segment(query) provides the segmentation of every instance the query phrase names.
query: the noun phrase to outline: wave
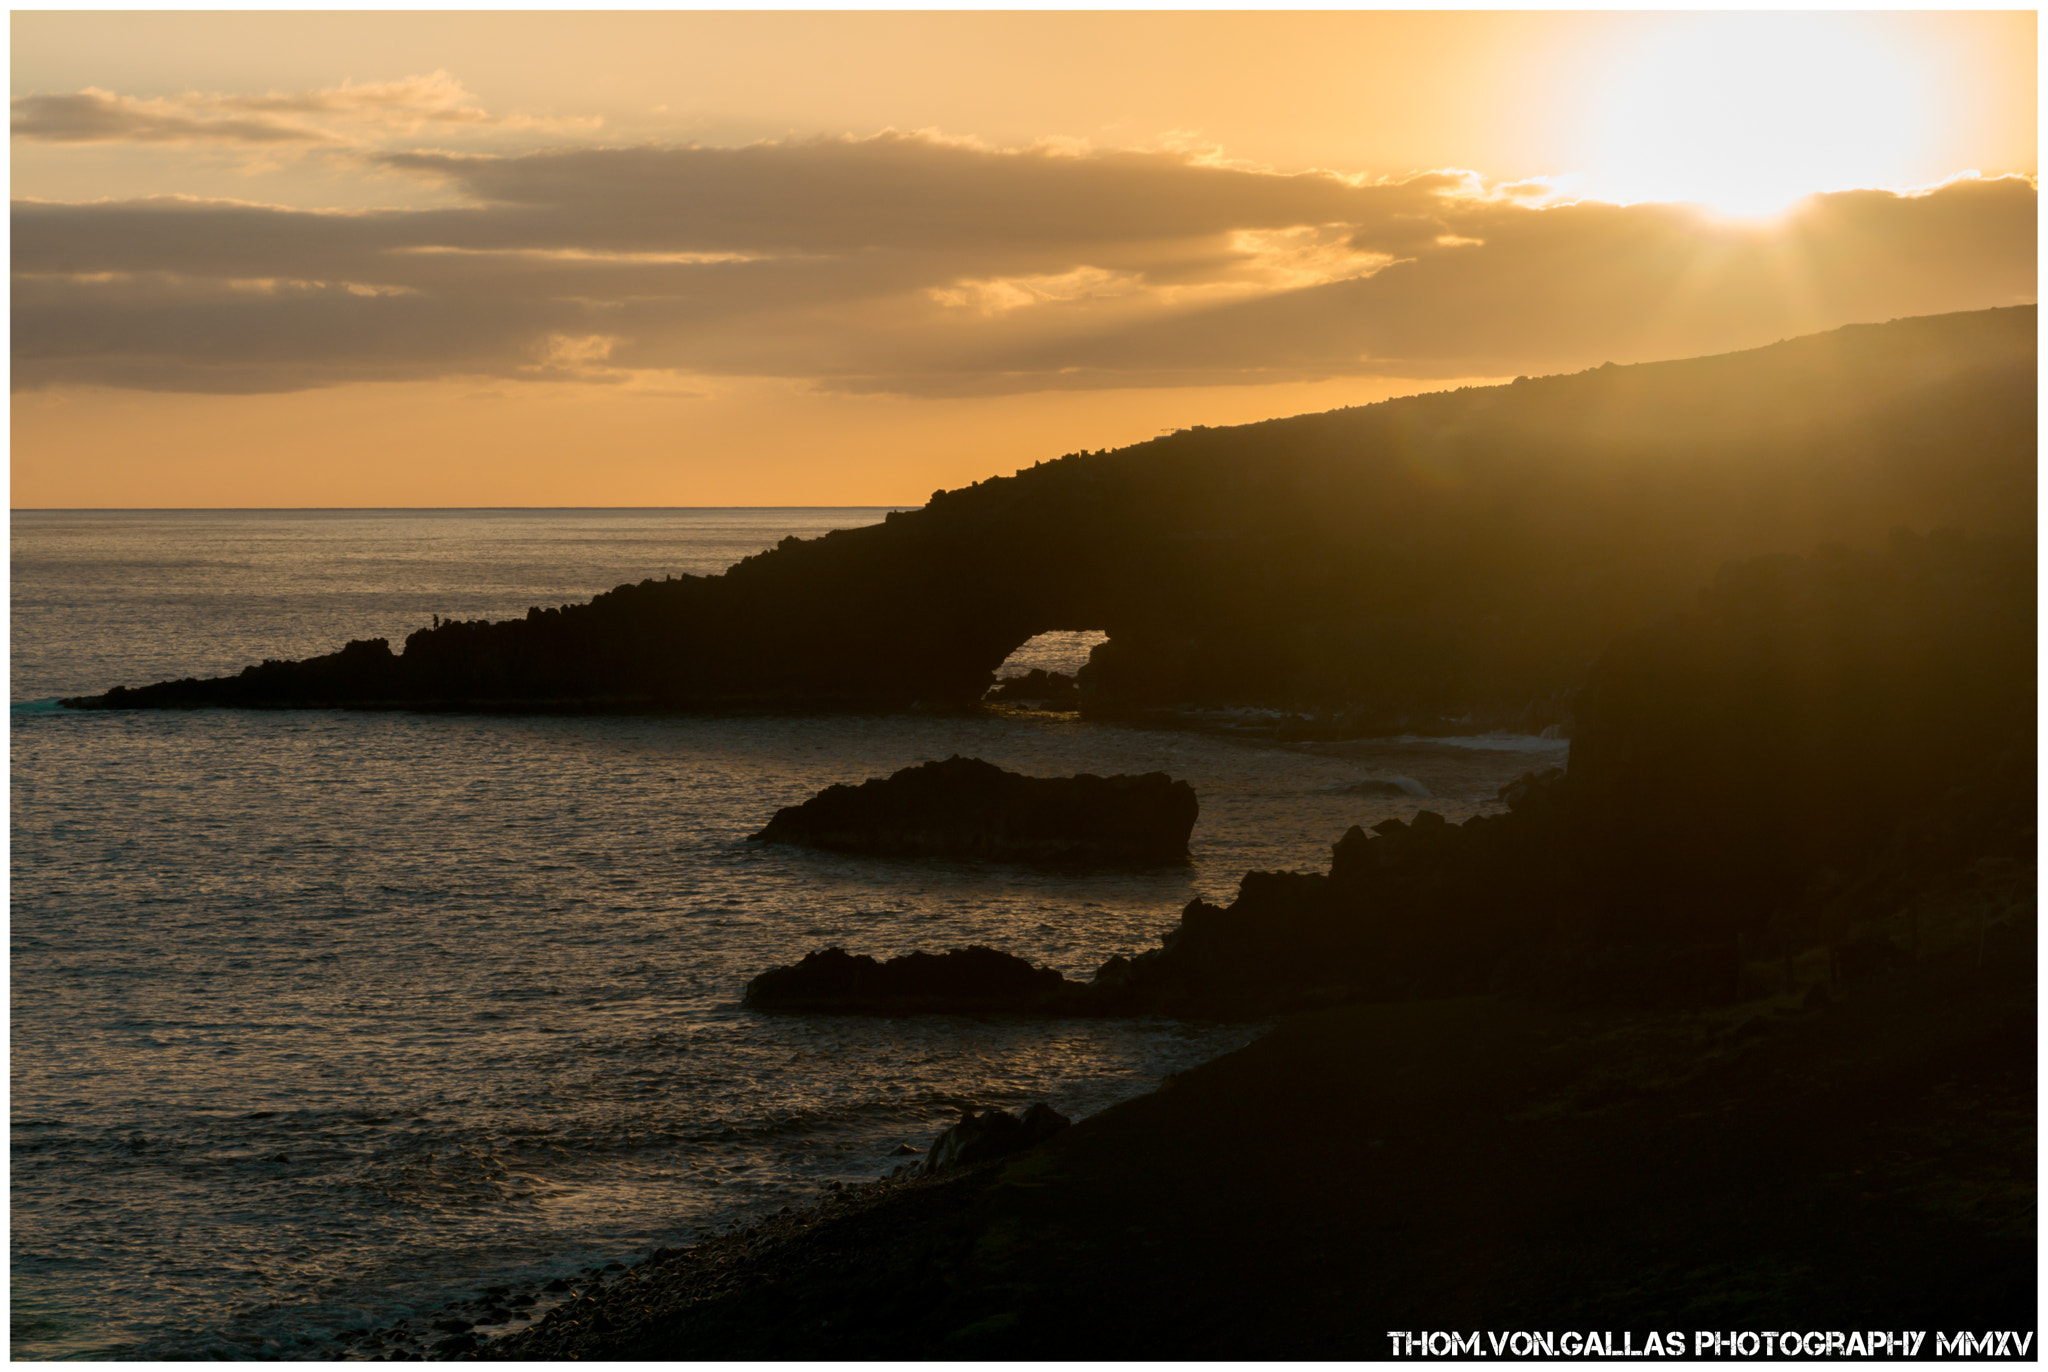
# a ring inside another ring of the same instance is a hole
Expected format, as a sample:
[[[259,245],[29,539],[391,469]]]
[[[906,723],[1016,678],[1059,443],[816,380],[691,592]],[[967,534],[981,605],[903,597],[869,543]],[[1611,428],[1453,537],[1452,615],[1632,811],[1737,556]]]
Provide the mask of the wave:
[[[1374,797],[1432,799],[1432,794],[1420,781],[1404,776],[1372,777],[1328,788],[1325,793]]]
[[[1464,736],[1433,736],[1403,735],[1385,741],[1390,744],[1490,751],[1532,752],[1561,754],[1569,751],[1570,739],[1546,735],[1517,734],[1504,732]]]

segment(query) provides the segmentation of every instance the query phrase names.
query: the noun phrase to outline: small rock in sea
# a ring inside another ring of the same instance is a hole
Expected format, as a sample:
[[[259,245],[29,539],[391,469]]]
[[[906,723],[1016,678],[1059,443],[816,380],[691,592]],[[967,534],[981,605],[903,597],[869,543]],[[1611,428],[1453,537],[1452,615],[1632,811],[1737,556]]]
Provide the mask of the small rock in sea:
[[[900,1156],[920,1154],[922,1150],[906,1143],[900,1143],[890,1156]]]
[[[1036,778],[1009,772],[979,759],[956,757],[930,762],[855,786],[833,785],[800,806],[782,808],[750,841],[779,842],[883,856],[927,856],[1058,863],[1155,863],[1184,861],[1200,805],[1192,788],[1159,772],[1141,776]]]
[[[467,1333],[460,1333],[433,1344],[433,1351],[439,1354],[450,1354],[470,1351],[478,1346],[478,1339]]]
[[[601,1270],[607,1272],[614,1272],[626,1270],[624,1264],[617,1262],[612,1262],[605,1265]]]
[[[472,1328],[472,1322],[466,1319],[458,1318],[450,1318],[435,1321],[432,1326],[434,1330],[446,1334],[457,1334]]]
[[[572,1290],[572,1284],[565,1278],[556,1278],[545,1285],[542,1289],[548,1292],[566,1292]]]

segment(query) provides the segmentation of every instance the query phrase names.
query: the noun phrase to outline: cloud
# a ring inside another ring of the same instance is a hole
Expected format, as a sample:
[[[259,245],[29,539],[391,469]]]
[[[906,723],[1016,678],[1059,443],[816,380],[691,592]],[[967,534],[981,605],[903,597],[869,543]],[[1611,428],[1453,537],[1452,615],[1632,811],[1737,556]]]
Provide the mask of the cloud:
[[[89,87],[78,94],[17,96],[12,102],[11,134],[15,137],[62,143],[187,143],[204,141],[248,144],[319,143],[340,141],[331,134],[267,117],[200,117],[171,101],[144,101]]]
[[[1544,371],[1735,349],[1856,321],[2030,302],[2036,297],[2036,188],[2029,178],[1957,181],[1920,195],[1861,190],[1813,197],[1782,224],[1764,227],[1729,224],[1683,206],[1582,203],[1534,209],[1497,201],[1465,203],[1446,216],[1457,232],[1374,275],[1137,323],[1059,348],[987,357],[986,365],[1028,372],[1058,368],[1110,385],[1120,369],[1264,367],[1418,377]]]
[[[595,129],[602,122],[596,118],[553,120],[491,114],[446,70],[386,83],[352,84],[300,93],[253,96],[195,92],[147,100],[91,87],[75,94],[33,94],[12,99],[12,137],[60,143],[237,144],[370,144],[383,137],[414,134],[429,128],[439,132],[475,130]]]
[[[203,391],[289,390],[366,380],[445,377],[658,384],[670,374],[787,377],[828,389],[946,395],[1083,387],[1213,384],[1349,375],[1415,376],[1506,374],[1735,348],[1850,321],[2033,299],[2035,188],[2030,179],[1963,180],[1914,197],[1872,191],[1818,197],[1776,229],[1729,225],[1677,206],[1549,203],[1451,171],[1386,182],[1228,167],[1201,153],[986,148],[967,140],[888,134],[725,147],[571,149],[505,157],[415,152],[376,154],[380,167],[445,183],[463,202],[452,209],[331,213],[174,198],[87,204],[16,202],[13,212],[15,385],[85,383]],[[337,87],[360,110],[463,110],[459,86]],[[219,118],[313,117],[277,97],[220,111]]]

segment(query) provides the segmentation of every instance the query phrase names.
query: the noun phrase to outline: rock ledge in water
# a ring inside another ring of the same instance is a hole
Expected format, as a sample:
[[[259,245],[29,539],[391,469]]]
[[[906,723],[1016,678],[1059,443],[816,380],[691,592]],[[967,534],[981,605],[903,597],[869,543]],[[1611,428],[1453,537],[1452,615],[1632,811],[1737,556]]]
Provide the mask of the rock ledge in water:
[[[979,945],[937,954],[915,952],[883,962],[834,947],[808,954],[800,963],[763,972],[748,984],[743,1002],[748,1008],[785,1012],[911,1013],[1046,1010],[1078,988],[1051,969],[1033,967],[1027,960]]]
[[[1006,771],[979,759],[955,756],[852,786],[833,785],[800,806],[783,808],[753,839],[882,856],[971,858],[1052,863],[1156,863],[1184,860],[1200,804],[1191,786],[1163,774],[1037,778]]]

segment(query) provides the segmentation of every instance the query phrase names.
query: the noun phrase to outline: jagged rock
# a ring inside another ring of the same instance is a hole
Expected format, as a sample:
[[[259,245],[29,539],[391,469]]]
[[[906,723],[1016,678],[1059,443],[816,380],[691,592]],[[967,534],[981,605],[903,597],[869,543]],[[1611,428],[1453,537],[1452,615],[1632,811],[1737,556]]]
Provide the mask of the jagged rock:
[[[1551,767],[1543,770],[1526,772],[1523,776],[1499,789],[1496,797],[1506,803],[1511,812],[1532,804],[1540,803],[1543,798],[1553,792],[1566,773],[1562,767]]]
[[[807,955],[800,963],[763,972],[749,983],[742,1002],[749,1008],[782,1012],[887,1013],[1005,1011],[1045,1011],[1078,988],[1051,969],[1034,967],[1027,960],[979,945],[937,954],[915,952],[883,962],[834,947]]]
[[[971,1107],[963,1109],[961,1120],[937,1136],[924,1160],[911,1169],[924,1175],[969,1166],[1033,1147],[1069,1126],[1072,1121],[1043,1102],[1031,1104],[1020,1117],[999,1109],[991,1109],[977,1116]]]
[[[1162,774],[1036,778],[1009,772],[981,760],[956,756],[853,786],[834,785],[800,806],[783,808],[753,839],[883,856],[971,858],[1056,863],[1159,863],[1184,859],[1200,805],[1191,786]]]

